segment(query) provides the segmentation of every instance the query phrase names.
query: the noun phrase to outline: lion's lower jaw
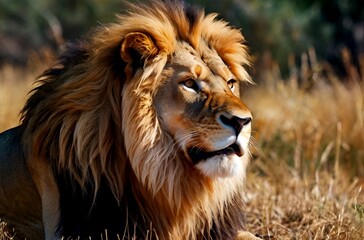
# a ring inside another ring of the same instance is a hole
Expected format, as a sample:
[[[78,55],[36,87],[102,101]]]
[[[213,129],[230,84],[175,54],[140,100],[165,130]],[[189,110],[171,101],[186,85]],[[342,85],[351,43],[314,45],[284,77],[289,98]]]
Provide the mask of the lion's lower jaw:
[[[222,155],[214,156],[198,163],[196,167],[201,173],[208,177],[213,179],[217,178],[238,177],[245,177],[246,166],[248,161],[246,154],[242,157],[238,157],[237,155]]]

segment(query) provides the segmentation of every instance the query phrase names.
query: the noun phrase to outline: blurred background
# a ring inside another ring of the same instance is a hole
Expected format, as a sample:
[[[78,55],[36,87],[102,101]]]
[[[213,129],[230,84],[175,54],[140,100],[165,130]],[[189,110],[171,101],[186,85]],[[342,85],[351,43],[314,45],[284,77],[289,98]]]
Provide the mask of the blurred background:
[[[254,117],[252,146],[253,156],[247,175],[246,197],[247,229],[266,239],[364,239],[364,41],[364,0],[198,0],[189,2],[199,5],[208,12],[218,12],[219,16],[241,30],[252,55],[253,66],[249,70],[257,85],[243,87],[243,99],[251,109]],[[93,27],[115,21],[115,15],[124,11],[120,0],[0,0],[0,132],[19,123],[19,113],[36,78],[48,67],[62,50],[65,43],[82,37]],[[0,240],[11,239],[12,234],[3,234],[13,230],[0,220]]]
[[[217,12],[234,26],[241,28],[257,64],[255,69],[258,77],[261,64],[271,64],[271,60],[278,64],[280,72],[285,79],[289,74],[290,65],[301,62],[302,54],[311,48],[315,49],[318,58],[331,64],[339,75],[348,74],[342,59],[343,51],[352,56],[354,66],[359,67],[359,57],[362,57],[364,50],[364,2],[360,0],[305,0],[301,1],[279,0],[199,0],[189,1],[205,8],[207,12]],[[25,64],[29,59],[30,54],[43,55],[45,49],[55,51],[59,50],[65,42],[79,38],[94,26],[107,23],[115,19],[115,14],[122,11],[122,5],[120,0],[50,0],[0,0],[0,63]]]

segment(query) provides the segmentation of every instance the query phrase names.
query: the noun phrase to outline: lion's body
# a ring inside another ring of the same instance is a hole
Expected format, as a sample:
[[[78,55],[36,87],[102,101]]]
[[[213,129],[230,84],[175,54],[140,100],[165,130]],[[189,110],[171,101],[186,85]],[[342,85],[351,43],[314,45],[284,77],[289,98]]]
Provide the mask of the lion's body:
[[[60,57],[57,65],[44,73],[40,78],[41,84],[34,89],[23,110],[21,126],[0,135],[0,191],[4,191],[0,199],[0,217],[13,224],[25,233],[35,231],[28,239],[38,239],[43,234],[40,225],[43,221],[46,240],[65,237],[100,239],[101,233],[111,239],[135,236],[140,239],[234,239],[243,227],[242,194],[246,166],[248,162],[251,114],[239,97],[239,81],[250,81],[244,67],[248,62],[243,36],[224,22],[216,19],[216,15],[207,15],[178,1],[152,1],[151,6],[131,5],[129,14],[119,16],[119,22],[97,30],[85,41],[72,46]],[[22,218],[26,214],[37,226],[22,224]],[[24,208],[19,208],[10,201],[17,199],[24,202]]]
[[[40,239],[44,238],[42,218],[41,217],[41,203],[40,198],[26,165],[21,143],[21,137],[23,130],[21,127],[16,127],[0,134],[0,207],[0,218],[10,224],[13,224],[17,226],[18,235],[22,232],[22,237],[26,237],[30,239]]]

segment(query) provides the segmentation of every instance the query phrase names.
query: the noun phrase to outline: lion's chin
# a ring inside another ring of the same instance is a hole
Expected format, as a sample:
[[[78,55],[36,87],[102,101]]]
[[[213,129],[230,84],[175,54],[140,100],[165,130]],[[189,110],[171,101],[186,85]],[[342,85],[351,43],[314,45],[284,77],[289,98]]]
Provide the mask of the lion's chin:
[[[201,171],[205,175],[211,178],[221,178],[232,177],[241,175],[245,173],[245,169],[244,158],[238,156],[234,154],[227,155],[217,155],[200,162],[194,166]]]

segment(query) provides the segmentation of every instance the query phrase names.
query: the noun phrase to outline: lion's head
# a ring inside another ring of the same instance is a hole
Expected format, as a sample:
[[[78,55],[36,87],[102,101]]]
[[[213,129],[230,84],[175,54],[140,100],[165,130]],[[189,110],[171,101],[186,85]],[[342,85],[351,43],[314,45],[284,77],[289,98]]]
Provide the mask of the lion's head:
[[[124,40],[121,54],[124,60],[128,61],[130,53],[146,46],[147,51],[138,53],[138,57],[153,62],[153,53],[158,61],[153,63],[157,65],[149,67],[161,69],[151,69],[150,72],[155,72],[150,76],[143,76],[148,67],[136,71],[132,81],[125,83],[123,98],[123,127],[127,137],[126,144],[126,149],[131,160],[131,164],[140,180],[149,183],[152,189],[160,185],[162,179],[166,180],[164,176],[172,173],[176,174],[176,169],[182,172],[197,171],[206,177],[213,179],[221,177],[231,177],[244,174],[245,168],[242,158],[249,155],[248,144],[250,136],[251,113],[240,99],[240,78],[247,77],[240,72],[235,71],[223,61],[224,51],[219,53],[213,43],[208,43],[204,38],[200,39],[197,46],[193,47],[190,42],[195,39],[172,42],[177,36],[170,40],[172,51],[164,56],[158,56],[158,51],[165,54],[154,42],[159,43],[160,39],[154,40],[148,33],[134,32],[128,34]],[[148,179],[151,172],[159,176],[155,179]],[[134,59],[130,61],[131,66],[140,59]],[[158,171],[166,168],[171,170]]]
[[[119,17],[119,22],[97,29],[90,39],[69,50],[55,67],[41,77],[42,84],[35,89],[23,111],[23,123],[26,127],[25,141],[31,159],[50,162],[56,172],[67,171],[80,187],[91,181],[96,192],[100,184],[100,179],[105,178],[117,199],[121,198],[126,182],[132,183],[142,197],[152,199],[142,207],[147,216],[157,222],[155,214],[167,217],[169,223],[155,223],[162,225],[180,224],[178,234],[184,231],[191,233],[195,228],[211,224],[211,219],[223,211],[224,206],[237,194],[243,180],[249,152],[251,113],[240,99],[240,84],[251,81],[245,69],[249,63],[243,36],[239,31],[228,26],[226,22],[216,19],[215,13],[205,16],[204,12],[173,1],[168,4],[154,0],[150,6],[130,5],[131,11]]]

